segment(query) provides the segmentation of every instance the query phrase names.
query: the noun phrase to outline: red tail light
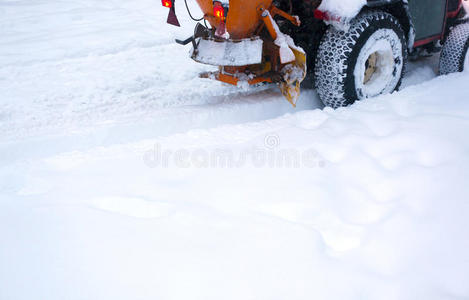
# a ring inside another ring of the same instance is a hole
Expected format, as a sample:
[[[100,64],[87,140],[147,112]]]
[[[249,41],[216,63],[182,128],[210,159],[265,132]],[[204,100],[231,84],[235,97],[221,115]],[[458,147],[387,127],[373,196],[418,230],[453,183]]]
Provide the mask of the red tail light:
[[[223,21],[225,21],[226,16],[225,13],[225,9],[220,2],[214,2],[213,6],[214,12],[214,16],[218,18]]]
[[[172,0],[162,0],[162,4],[163,6],[168,8],[172,8]]]

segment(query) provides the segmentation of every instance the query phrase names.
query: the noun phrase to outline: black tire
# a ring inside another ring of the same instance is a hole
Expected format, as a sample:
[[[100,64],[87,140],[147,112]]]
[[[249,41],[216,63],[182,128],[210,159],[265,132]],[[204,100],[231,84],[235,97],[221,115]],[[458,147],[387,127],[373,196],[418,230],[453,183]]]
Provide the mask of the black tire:
[[[320,98],[325,105],[335,108],[351,104],[357,100],[375,96],[380,94],[392,92],[400,87],[407,59],[407,45],[404,32],[397,19],[387,12],[371,10],[363,12],[351,21],[349,30],[345,32],[331,26],[325,34],[321,42],[316,60],[315,74],[316,88]],[[372,51],[376,45],[384,43],[389,47],[388,53],[381,55],[379,50],[374,52],[364,61],[368,62],[372,55],[376,55],[380,59],[387,62],[387,67],[381,68],[386,71],[380,71],[379,67],[374,67],[369,81],[365,83],[366,74],[360,75],[362,69],[367,70],[363,61],[367,51]],[[374,90],[367,84],[373,79]],[[381,77],[374,78],[379,73]],[[378,82],[382,83],[382,89],[378,83]],[[362,76],[364,82],[360,82]],[[357,80],[355,74],[358,74]]]
[[[469,23],[465,23],[459,24],[452,28],[444,44],[441,52],[440,59],[439,73],[442,75],[451,74],[449,73],[461,72],[469,68]]]

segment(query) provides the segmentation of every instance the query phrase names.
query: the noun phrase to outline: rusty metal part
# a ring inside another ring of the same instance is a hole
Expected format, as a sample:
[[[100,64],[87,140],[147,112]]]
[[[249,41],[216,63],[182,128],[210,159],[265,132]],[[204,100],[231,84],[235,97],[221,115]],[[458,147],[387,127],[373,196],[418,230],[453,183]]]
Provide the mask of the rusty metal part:
[[[375,53],[372,53],[368,58],[365,65],[365,70],[363,83],[365,84],[369,82],[376,71],[377,69],[377,63],[378,55],[375,51]]]

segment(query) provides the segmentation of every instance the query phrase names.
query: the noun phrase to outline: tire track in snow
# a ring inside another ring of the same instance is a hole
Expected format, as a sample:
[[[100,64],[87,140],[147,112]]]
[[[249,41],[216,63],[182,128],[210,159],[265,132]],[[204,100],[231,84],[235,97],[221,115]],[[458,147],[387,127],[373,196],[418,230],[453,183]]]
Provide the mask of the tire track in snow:
[[[284,100],[275,86],[265,86],[244,90],[212,81],[197,78],[197,74],[214,68],[195,63],[187,56],[189,48],[167,43],[176,36],[182,36],[191,32],[193,23],[187,20],[181,20],[183,28],[174,28],[160,23],[165,21],[167,12],[153,1],[96,3],[92,0],[83,0],[72,3],[58,1],[52,10],[49,2],[37,2],[36,6],[22,6],[0,4],[5,16],[0,23],[6,29],[2,53],[7,54],[0,61],[0,106],[0,147],[11,154],[9,146],[15,142],[28,146],[41,144],[35,137],[55,142],[57,151],[67,151],[64,140],[68,140],[70,147],[82,147],[131,142],[136,140],[180,133],[193,129],[264,120],[307,109],[323,108],[315,92],[310,90],[304,90],[295,110]],[[403,86],[414,85],[435,77],[434,63],[436,59],[432,57],[430,67],[427,59],[411,64]],[[51,14],[58,17],[53,23],[46,16]],[[61,45],[74,45],[70,48],[56,49]],[[77,56],[62,55],[62,49]]]

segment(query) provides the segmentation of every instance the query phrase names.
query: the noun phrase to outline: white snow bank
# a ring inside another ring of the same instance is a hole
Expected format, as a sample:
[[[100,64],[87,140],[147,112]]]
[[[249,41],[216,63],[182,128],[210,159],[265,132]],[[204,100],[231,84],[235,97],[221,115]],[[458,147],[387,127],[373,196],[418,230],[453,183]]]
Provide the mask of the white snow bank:
[[[467,179],[469,175],[469,130],[468,73],[439,78],[394,94],[360,102],[346,109],[305,111],[273,120],[190,132],[169,137],[58,154],[43,158],[6,161],[0,166],[0,266],[0,298],[5,299],[219,299],[372,299],[427,300],[468,298],[469,256],[469,212]],[[212,159],[212,154],[231,153],[237,160],[231,165]],[[8,151],[21,154],[28,144],[11,144]],[[290,161],[283,159],[285,154],[293,155]],[[43,148],[51,147],[44,140]]]
[[[323,0],[318,8],[318,9],[322,11],[327,12],[332,16],[339,16],[347,20],[351,19],[357,15],[360,11],[366,4],[366,0]]]

